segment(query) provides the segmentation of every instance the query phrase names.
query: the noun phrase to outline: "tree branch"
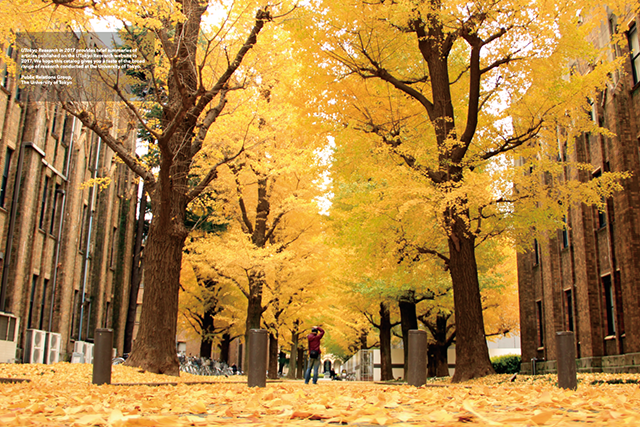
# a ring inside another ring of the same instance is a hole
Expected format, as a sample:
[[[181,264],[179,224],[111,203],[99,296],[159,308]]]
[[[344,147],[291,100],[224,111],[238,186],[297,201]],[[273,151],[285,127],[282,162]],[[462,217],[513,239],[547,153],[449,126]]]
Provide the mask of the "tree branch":
[[[481,159],[487,160],[499,154],[510,151],[518,147],[536,137],[538,133],[541,129],[545,121],[541,118],[536,123],[532,123],[528,129],[523,133],[511,138],[504,138],[504,142],[497,149],[486,152],[481,156]]]
[[[191,157],[193,157],[199,152],[201,148],[207,133],[210,128],[217,119],[221,113],[227,103],[226,94],[229,90],[223,90],[220,95],[220,98],[218,104],[207,112],[203,121],[199,128],[198,132],[192,144],[191,151]]]
[[[237,53],[234,59],[228,66],[224,73],[220,77],[214,86],[203,95],[189,113],[189,116],[198,117],[215,96],[225,87],[233,74],[239,67],[243,59],[257,41],[257,37],[266,22],[271,21],[272,17],[267,6],[258,10],[255,17],[255,23],[249,35],[242,46]]]
[[[218,168],[222,165],[232,161],[238,157],[245,149],[243,145],[238,152],[230,157],[225,157],[210,169],[206,176],[193,188],[189,192],[186,196],[188,201],[192,200],[199,196],[204,190],[217,176],[218,172]]]
[[[123,142],[113,137],[109,132],[112,124],[108,122],[104,123],[100,123],[94,115],[85,110],[77,111],[69,101],[61,101],[63,108],[82,122],[84,126],[96,133],[124,162],[132,171],[142,178],[149,189],[155,188],[156,182],[154,175],[142,165],[138,161],[126,148]]]
[[[231,165],[230,168],[235,176],[236,187],[236,191],[238,198],[238,202],[242,217],[240,222],[247,230],[248,234],[253,235],[253,225],[248,216],[247,209],[244,201],[243,194],[241,188],[241,184],[239,180],[239,174],[240,170],[238,165]]]

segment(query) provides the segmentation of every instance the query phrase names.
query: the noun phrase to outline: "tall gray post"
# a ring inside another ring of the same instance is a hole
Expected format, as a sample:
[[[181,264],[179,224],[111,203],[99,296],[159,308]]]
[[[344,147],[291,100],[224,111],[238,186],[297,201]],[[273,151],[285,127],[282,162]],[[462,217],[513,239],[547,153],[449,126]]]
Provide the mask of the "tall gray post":
[[[575,345],[575,340],[573,332],[565,331],[567,332],[557,332],[556,337],[557,358],[558,380],[558,386],[561,388],[576,390],[577,386],[576,358]]]
[[[92,383],[98,385],[107,384],[111,384],[112,349],[113,347],[113,329],[96,329],[95,333],[93,362],[93,374]]]
[[[249,339],[250,345],[248,357],[248,387],[266,387],[267,356],[268,340],[268,333],[266,330],[258,329],[251,329],[249,332]]]
[[[427,332],[420,330],[409,330],[408,335],[408,360],[407,383],[414,386],[419,387],[426,384],[427,372]]]

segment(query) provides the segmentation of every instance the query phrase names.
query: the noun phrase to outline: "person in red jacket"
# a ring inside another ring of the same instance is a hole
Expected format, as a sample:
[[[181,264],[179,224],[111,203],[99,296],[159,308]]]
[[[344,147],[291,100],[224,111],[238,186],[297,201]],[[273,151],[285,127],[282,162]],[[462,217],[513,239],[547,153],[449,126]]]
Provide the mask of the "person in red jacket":
[[[319,326],[313,326],[311,333],[307,336],[309,352],[309,361],[307,369],[305,373],[305,384],[308,384],[311,378],[311,370],[314,370],[313,384],[317,384],[318,378],[318,373],[320,365],[320,343],[325,331]]]

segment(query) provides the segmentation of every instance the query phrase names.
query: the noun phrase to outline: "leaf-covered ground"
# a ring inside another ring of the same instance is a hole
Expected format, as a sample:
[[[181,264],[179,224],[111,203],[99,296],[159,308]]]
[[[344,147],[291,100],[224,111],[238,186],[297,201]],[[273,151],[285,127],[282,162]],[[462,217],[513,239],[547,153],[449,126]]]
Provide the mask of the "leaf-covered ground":
[[[290,426],[383,425],[422,426],[504,425],[509,426],[640,425],[640,375],[579,374],[578,391],[569,391],[556,388],[556,376],[520,376],[511,382],[509,376],[495,376],[462,384],[451,385],[445,380],[431,382],[425,387],[357,382],[322,381],[317,385],[306,385],[299,381],[270,382],[266,388],[247,388],[245,377],[200,377],[184,374],[178,378],[139,372],[135,369],[122,366],[113,367],[112,382],[138,385],[92,385],[92,365],[60,363],[53,365],[22,365],[0,364],[0,378],[27,379],[31,381],[0,383],[0,426],[215,426],[219,425]],[[170,382],[177,385],[139,385]],[[209,383],[193,384],[208,379]]]

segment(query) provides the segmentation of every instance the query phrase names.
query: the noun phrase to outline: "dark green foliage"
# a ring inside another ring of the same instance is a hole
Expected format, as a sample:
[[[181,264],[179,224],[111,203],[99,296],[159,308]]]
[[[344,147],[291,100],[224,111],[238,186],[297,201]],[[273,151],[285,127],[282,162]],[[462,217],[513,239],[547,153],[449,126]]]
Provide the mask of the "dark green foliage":
[[[498,356],[491,358],[492,365],[494,369],[497,374],[514,374],[520,372],[521,356],[519,355],[505,355],[501,356]]]

